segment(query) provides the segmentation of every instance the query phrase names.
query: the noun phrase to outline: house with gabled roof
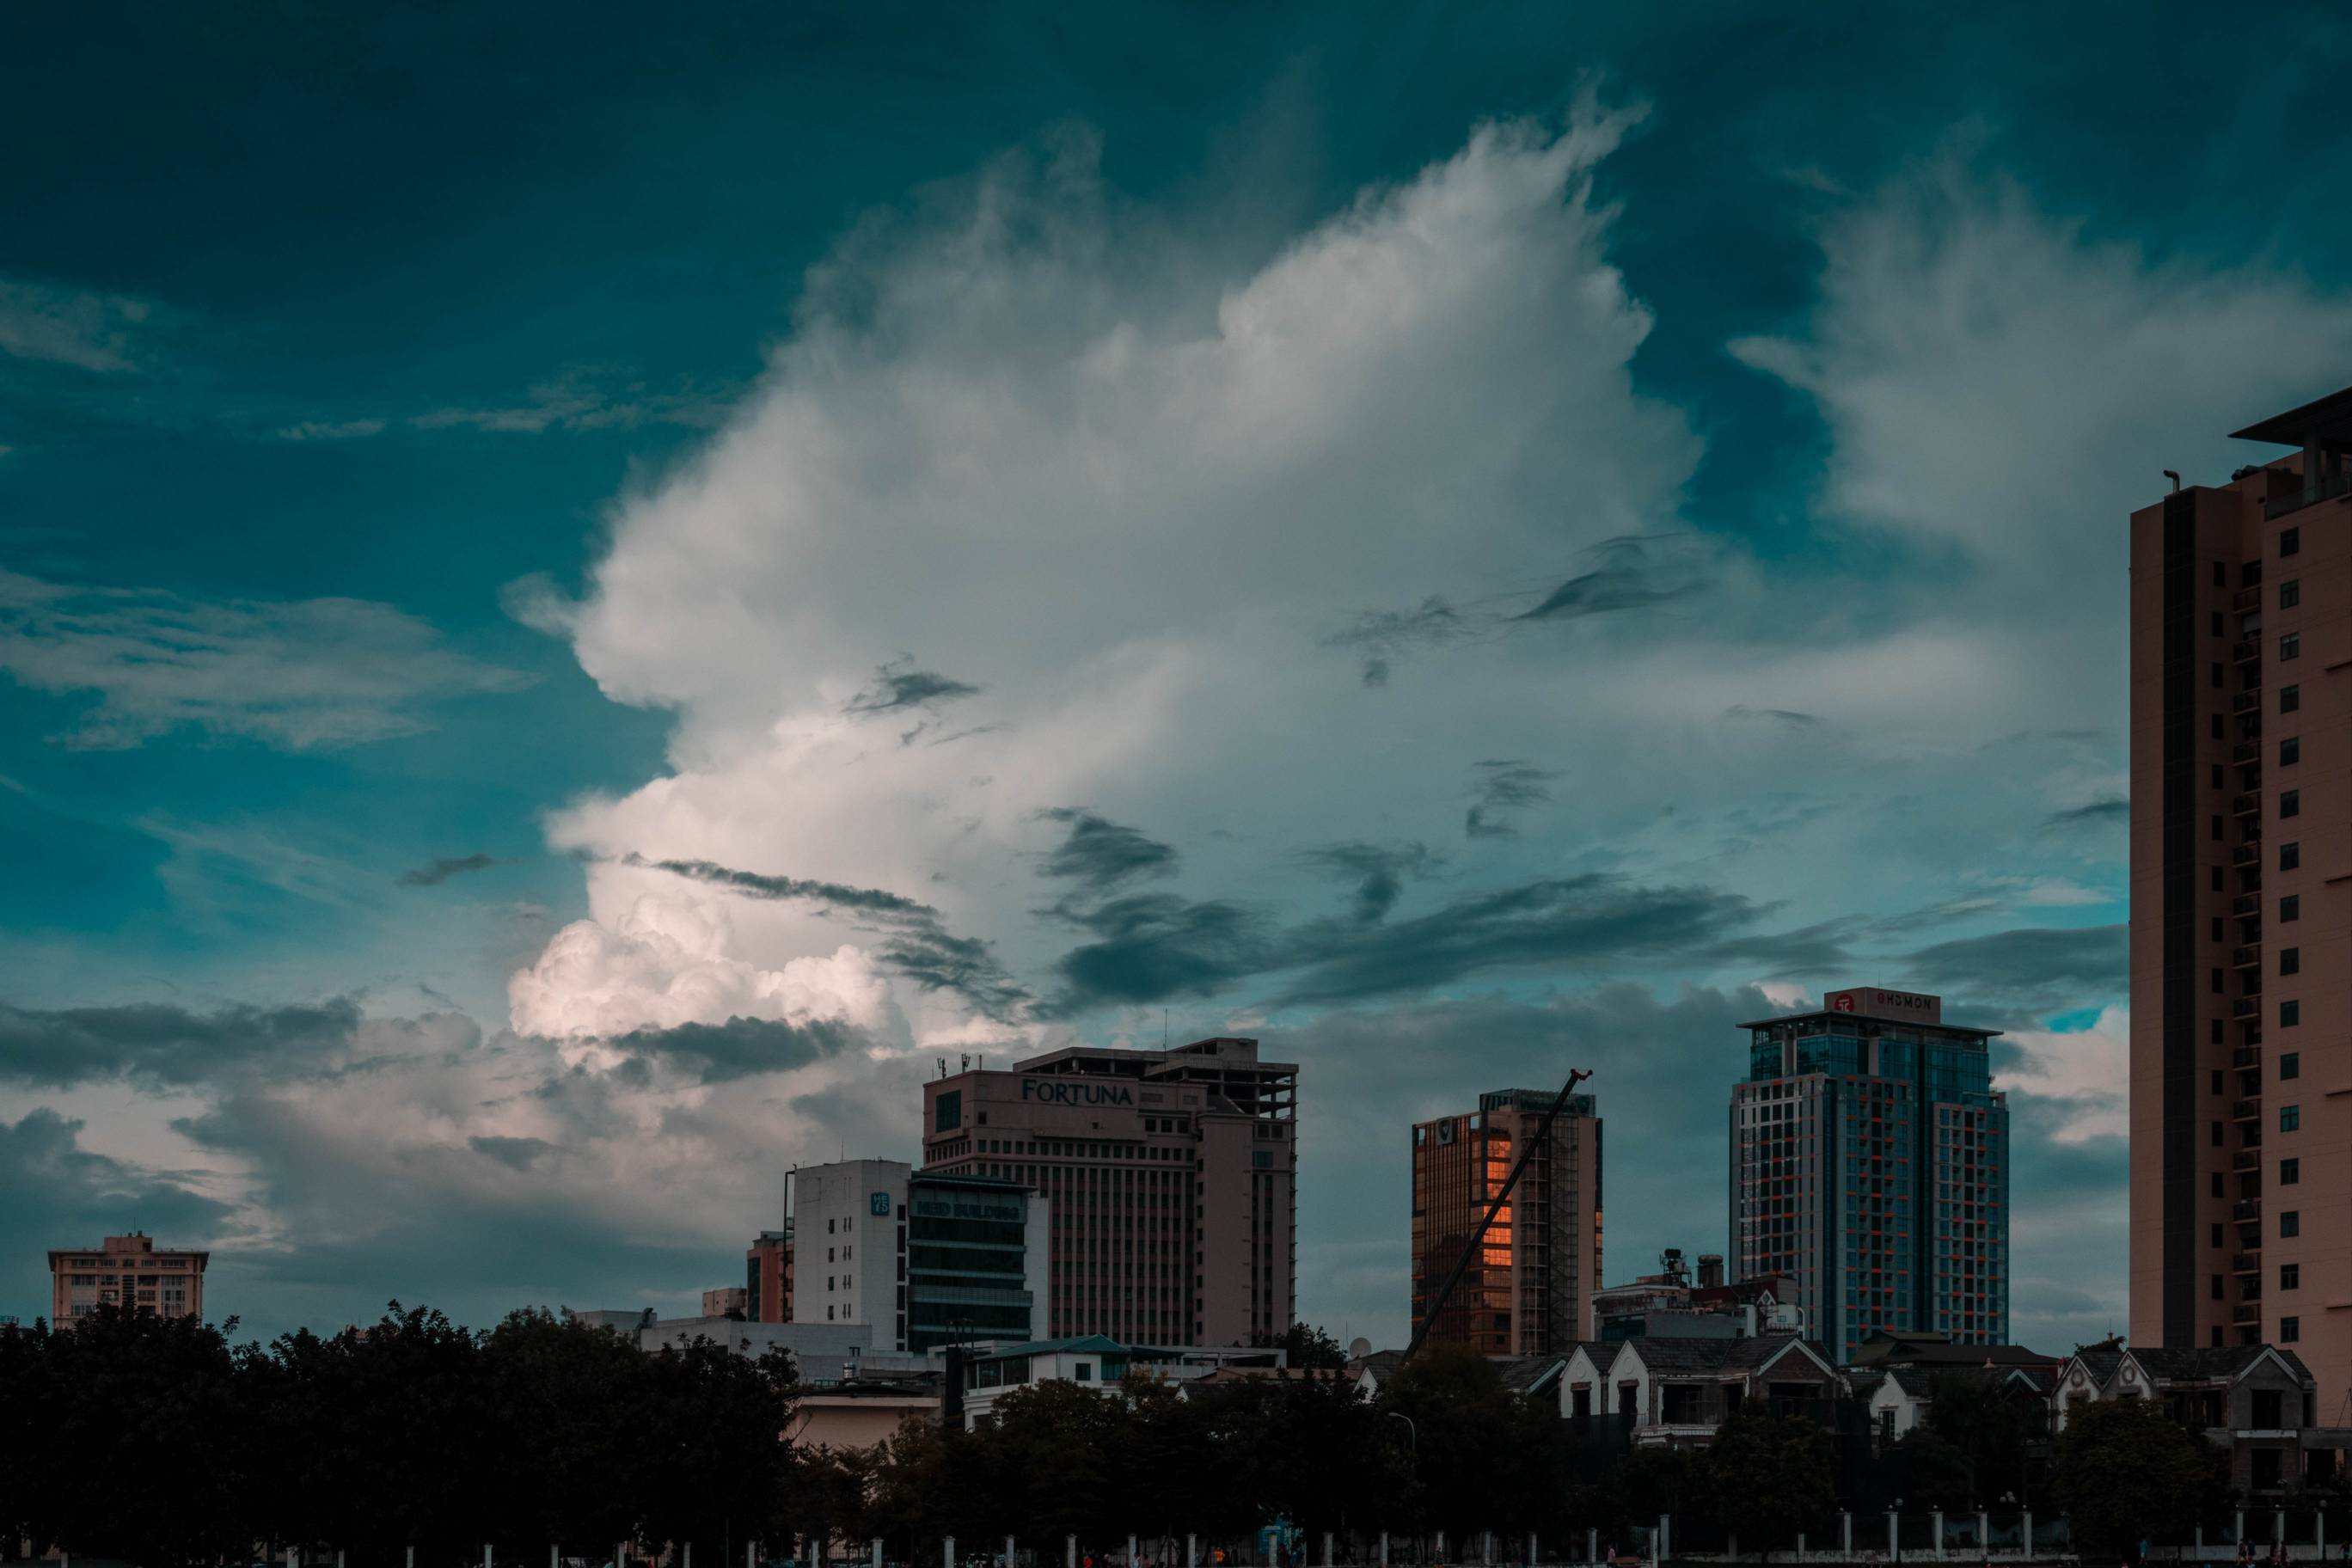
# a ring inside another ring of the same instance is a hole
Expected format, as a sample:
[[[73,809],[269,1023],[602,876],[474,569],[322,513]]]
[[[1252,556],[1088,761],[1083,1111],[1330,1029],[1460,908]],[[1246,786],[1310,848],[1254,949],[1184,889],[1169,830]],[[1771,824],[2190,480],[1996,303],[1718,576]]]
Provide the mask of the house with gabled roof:
[[[2077,1407],[2096,1401],[2146,1399],[2158,1402],[2174,1419],[2230,1453],[2232,1486],[2244,1496],[2269,1494],[2332,1475],[2341,1467],[2343,1451],[2352,1445],[2352,1429],[2319,1426],[2315,1379],[2292,1350],[2264,1344],[2197,1347],[2128,1346],[2111,1341],[2077,1352],[2060,1370],[2053,1399],[2053,1423],[2062,1430]]]
[[[1610,1413],[1629,1418],[1634,1444],[1643,1446],[1700,1447],[1708,1444],[1727,1418],[1759,1407],[1778,1414],[1814,1414],[1844,1391],[1842,1377],[1823,1349],[1791,1333],[1728,1339],[1637,1338],[1622,1342],[1605,1373]]]

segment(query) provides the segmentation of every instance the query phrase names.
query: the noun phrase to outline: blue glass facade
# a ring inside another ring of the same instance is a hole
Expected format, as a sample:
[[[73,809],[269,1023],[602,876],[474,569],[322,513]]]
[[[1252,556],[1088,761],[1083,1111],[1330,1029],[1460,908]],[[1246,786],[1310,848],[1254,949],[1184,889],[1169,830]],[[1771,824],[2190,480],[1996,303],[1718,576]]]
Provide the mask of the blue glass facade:
[[[2004,1097],[1990,1087],[1986,1032],[1842,1009],[1752,1023],[1748,1077],[1733,1089],[1731,1137],[1731,1253],[1738,1279],[1781,1277],[1781,1300],[1804,1310],[1806,1331],[1845,1359],[1874,1331],[1941,1331],[1962,1342],[2005,1343],[2008,1333],[2008,1121]],[[1937,999],[1879,994],[1940,1018]]]

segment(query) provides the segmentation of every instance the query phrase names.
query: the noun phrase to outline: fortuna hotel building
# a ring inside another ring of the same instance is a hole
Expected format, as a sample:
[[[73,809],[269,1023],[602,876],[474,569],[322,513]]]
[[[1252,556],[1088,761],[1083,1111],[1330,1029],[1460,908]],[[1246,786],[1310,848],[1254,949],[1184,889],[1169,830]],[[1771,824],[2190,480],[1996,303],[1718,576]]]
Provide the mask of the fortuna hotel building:
[[[1019,1062],[1009,1070],[970,1068],[925,1083],[924,1171],[1013,1180],[1045,1194],[1048,1214],[1044,1313],[1048,1337],[1102,1334],[1126,1344],[1228,1346],[1280,1336],[1295,1320],[1297,1066],[1259,1061],[1256,1039],[1215,1037],[1160,1051],[1073,1047]]]

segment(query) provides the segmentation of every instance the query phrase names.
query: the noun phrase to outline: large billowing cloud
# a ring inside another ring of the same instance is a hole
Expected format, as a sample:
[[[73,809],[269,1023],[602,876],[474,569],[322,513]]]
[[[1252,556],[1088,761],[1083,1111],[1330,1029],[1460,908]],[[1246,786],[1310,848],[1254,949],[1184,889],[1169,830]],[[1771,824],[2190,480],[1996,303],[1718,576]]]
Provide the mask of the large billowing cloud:
[[[606,1042],[641,1028],[854,1026],[877,1071],[927,1048],[1149,1032],[1257,1027],[1323,1072],[1310,1092],[1341,1122],[1410,1120],[1309,1043],[1343,1026],[1383,1053],[1454,1053],[1430,1027],[1522,1029],[1680,981],[1804,994],[1842,978],[1911,978],[2003,1025],[2119,1001],[2121,520],[2149,495],[2148,450],[2225,469],[2216,403],[2259,414],[2352,343],[2352,309],[2263,270],[2202,271],[2102,243],[1951,157],[1923,163],[1823,219],[1822,291],[1806,319],[1731,350],[1819,405],[1827,438],[1816,531],[1869,552],[1871,569],[1762,563],[1685,499],[1702,447],[1689,417],[1641,394],[1633,372],[1650,317],[1609,254],[1615,215],[1593,182],[1635,116],[1587,105],[1562,125],[1484,125],[1457,152],[1235,268],[1108,190],[1085,136],[1053,138],[860,226],[820,268],[758,389],[697,460],[624,501],[581,597],[519,584],[518,612],[563,636],[610,697],[675,710],[670,771],[634,793],[558,812],[550,837],[585,866],[592,910],[512,984],[515,1028]],[[2105,1110],[2074,1058],[2105,1036],[2040,1032],[2005,1054],[2021,1102],[2074,1147],[2107,1147]],[[1626,1064],[1598,1089],[1633,1130],[1675,1096]],[[1727,1084],[1738,1053],[1643,1021],[1661,1053]],[[1639,1211],[1612,1228],[1634,1248],[1715,1243]],[[839,1091],[793,1104],[839,1115]],[[1619,1158],[1662,1145],[1633,1130]]]
[[[1633,117],[1589,105],[1563,123],[1484,125],[1451,154],[1294,235],[1202,245],[1108,186],[1084,134],[1055,136],[858,226],[818,268],[760,384],[691,460],[625,496],[581,594],[517,584],[514,612],[565,637],[608,696],[675,714],[667,770],[634,791],[554,811],[549,839],[580,858],[590,907],[509,977],[505,1028],[316,1008],[0,1013],[0,1079],[36,1092],[176,1095],[174,1151],[149,1171],[76,1144],[72,1111],[12,1128],[58,1210],[87,1228],[94,1187],[215,1204],[233,1273],[305,1310],[350,1311],[351,1279],[467,1279],[467,1310],[599,1287],[611,1302],[676,1301],[731,1277],[789,1160],[913,1152],[919,1077],[950,1052],[1241,1028],[1307,1074],[1302,1309],[1381,1338],[1403,1327],[1403,1127],[1494,1087],[1549,1085],[1585,1064],[1609,1118],[1612,1273],[1722,1242],[1722,1104],[1743,1058],[1735,1024],[1848,979],[1944,988],[1958,1012],[2011,1031],[1999,1058],[2033,1164],[2018,1225],[2021,1333],[2054,1346],[2105,1328],[2115,1301],[2070,1279],[2122,1276],[2114,1065],[2122,1046],[2122,521],[2166,462],[2213,479],[2237,460],[2217,432],[2304,396],[2352,351],[2352,308],[2264,268],[2200,268],[2104,242],[1949,160],[1925,163],[1824,218],[1820,295],[1804,315],[1730,351],[1821,415],[1820,487],[1785,497],[1808,546],[1766,558],[1690,501],[1701,417],[1643,395],[1635,372],[1650,313],[1611,258],[1617,211],[1594,190]],[[484,673],[430,660],[381,690],[340,663],[284,678],[282,721],[210,696],[213,653],[157,678],[85,645],[48,687],[102,692],[96,739],[129,741],[180,722],[296,745],[366,737]],[[403,879],[424,886],[488,865],[487,855],[436,861]]]

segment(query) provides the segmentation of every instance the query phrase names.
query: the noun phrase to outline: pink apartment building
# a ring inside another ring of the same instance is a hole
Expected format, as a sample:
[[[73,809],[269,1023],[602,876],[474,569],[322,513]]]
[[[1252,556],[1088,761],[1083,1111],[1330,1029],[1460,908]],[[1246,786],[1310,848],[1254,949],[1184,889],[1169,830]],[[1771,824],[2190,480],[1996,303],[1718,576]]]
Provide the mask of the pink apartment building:
[[[2130,1326],[2133,1344],[2176,1350],[2270,1344],[2294,1352],[2316,1380],[2320,1418],[2340,1425],[2352,1400],[2352,387],[2235,432],[2262,449],[2224,485],[2186,484],[2131,515]]]
[[[166,1317],[202,1316],[204,1276],[210,1255],[205,1251],[156,1248],[151,1237],[136,1230],[128,1235],[105,1237],[97,1248],[49,1250],[48,1255],[52,1281],[51,1323],[58,1328],[68,1328],[103,1304],[133,1308]]]
[[[1105,1334],[1124,1343],[1163,1346],[1248,1344],[1284,1333],[1295,1320],[1297,1066],[1260,1061],[1255,1039],[1216,1037],[1163,1051],[1069,1047],[1017,1063],[1011,1070],[971,1069],[925,1084],[924,1169],[1016,1181],[1045,1195],[1049,1215],[1044,1317],[1048,1338]]]

